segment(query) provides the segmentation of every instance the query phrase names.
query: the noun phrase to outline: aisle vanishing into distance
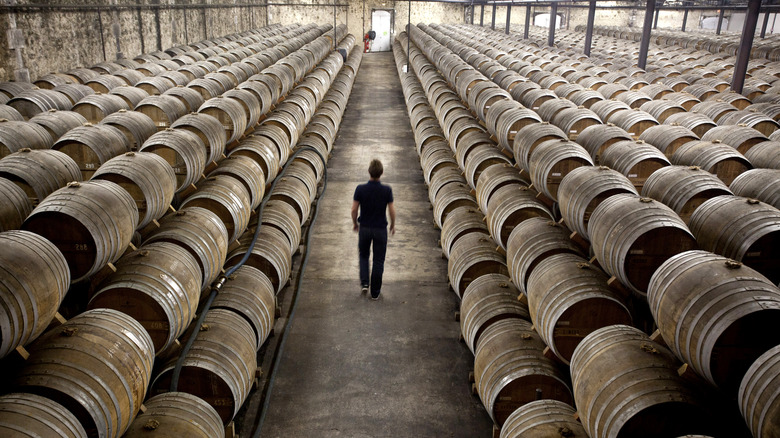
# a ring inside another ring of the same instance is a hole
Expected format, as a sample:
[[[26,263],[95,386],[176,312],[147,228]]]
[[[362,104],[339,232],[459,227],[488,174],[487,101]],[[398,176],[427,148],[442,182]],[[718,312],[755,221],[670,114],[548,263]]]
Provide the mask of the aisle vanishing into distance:
[[[471,395],[467,377],[474,357],[458,339],[459,327],[453,316],[458,301],[447,285],[447,264],[437,243],[440,233],[432,226],[432,214],[392,53],[365,55],[329,163],[327,191],[320,201],[320,215],[314,228],[309,260],[296,313],[278,369],[262,436],[377,437],[490,437],[492,423],[478,399]],[[389,238],[381,300],[373,301],[360,293],[358,277],[357,234],[352,232],[350,212],[354,187],[368,180],[367,166],[372,157],[383,161],[385,170],[382,182],[392,185],[397,213],[397,234]]]

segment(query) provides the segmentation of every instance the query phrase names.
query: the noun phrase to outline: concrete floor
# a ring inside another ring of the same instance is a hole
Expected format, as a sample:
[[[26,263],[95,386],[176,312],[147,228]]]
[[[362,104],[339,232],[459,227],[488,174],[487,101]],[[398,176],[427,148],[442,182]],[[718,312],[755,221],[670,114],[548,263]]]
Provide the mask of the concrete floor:
[[[453,316],[459,302],[447,286],[447,265],[438,246],[439,232],[432,227],[432,214],[392,53],[367,54],[363,60],[329,165],[327,191],[320,200],[320,214],[313,231],[310,257],[295,315],[281,359],[261,436],[267,437],[490,437],[492,424],[479,399],[471,394],[467,376],[473,365],[473,356],[458,339],[459,327]],[[357,236],[351,229],[350,210],[354,188],[368,179],[367,166],[372,157],[382,159],[386,171],[382,181],[393,186],[397,214],[397,233],[389,241],[381,300],[372,301],[359,293]]]

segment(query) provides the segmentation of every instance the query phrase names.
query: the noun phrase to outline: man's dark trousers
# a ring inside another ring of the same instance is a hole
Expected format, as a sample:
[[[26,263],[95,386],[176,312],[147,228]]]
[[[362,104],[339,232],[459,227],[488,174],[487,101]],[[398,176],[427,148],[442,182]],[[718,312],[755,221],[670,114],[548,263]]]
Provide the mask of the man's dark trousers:
[[[362,285],[366,285],[370,284],[371,296],[376,297],[380,294],[387,244],[387,231],[386,227],[378,228],[370,228],[361,225],[359,229],[359,243],[358,241],[359,255],[360,279]],[[373,262],[371,272],[371,280],[369,284],[369,268],[368,263],[370,251],[373,242]]]

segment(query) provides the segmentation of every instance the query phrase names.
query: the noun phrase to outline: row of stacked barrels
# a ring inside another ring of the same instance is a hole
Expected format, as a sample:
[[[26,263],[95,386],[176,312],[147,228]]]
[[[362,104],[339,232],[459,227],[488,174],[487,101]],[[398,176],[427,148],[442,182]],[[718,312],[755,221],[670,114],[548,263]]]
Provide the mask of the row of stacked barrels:
[[[718,35],[702,32],[684,32],[680,30],[654,29],[651,38],[651,42],[663,46],[677,46],[694,48],[698,50],[705,50],[715,53],[724,53],[735,56],[739,48],[741,33],[725,33]],[[780,41],[780,36],[773,33],[764,38],[754,39],[750,56],[754,58],[761,58],[773,61],[780,61],[780,49],[778,45]],[[594,34],[638,42],[641,41],[642,32],[625,27],[605,26],[595,26],[593,30]],[[585,32],[585,26],[577,25],[574,31]]]
[[[250,47],[258,42],[279,58],[218,98],[234,109],[224,120],[204,112],[167,120],[174,126],[149,134],[136,151],[124,150],[97,166],[88,182],[71,155],[44,149],[17,151],[0,160],[0,166],[16,156],[50,152],[58,160],[26,163],[48,186],[43,194],[25,191],[37,204],[19,227],[0,232],[0,283],[3,369],[12,374],[6,385],[11,392],[0,397],[0,430],[3,436],[127,437],[169,435],[174,431],[207,438],[221,437],[251,389],[256,372],[256,354],[274,326],[277,294],[289,279],[292,256],[297,250],[313,202],[362,57],[343,25],[328,33],[328,26],[274,26],[231,38]],[[75,295],[80,287],[87,292],[67,322],[57,312],[66,294]],[[182,353],[180,342],[196,336],[183,361],[177,392],[169,392],[173,368]],[[219,283],[219,293],[208,309],[202,306],[213,286]],[[197,334],[191,324],[199,312],[208,312]],[[57,166],[69,168],[74,181],[63,182]],[[222,269],[240,265],[231,277],[219,279]],[[15,188],[28,183],[23,178],[6,178]],[[177,184],[179,170],[192,182]],[[177,48],[170,51],[196,51],[202,42],[185,49]],[[272,98],[262,102],[247,89]],[[143,213],[152,218],[146,225],[139,225]],[[269,42],[263,35],[282,35]],[[143,402],[147,409],[136,418]],[[247,122],[250,111],[256,122]]]
[[[707,193],[694,199],[693,233],[670,201],[639,195],[647,185],[635,167],[620,168],[620,160],[602,162],[580,143],[585,135],[544,120],[545,110],[513,93],[518,88],[562,99],[511,68],[522,63],[518,58],[527,54],[516,48],[512,54],[491,48],[509,68],[462,44],[473,39],[463,34],[438,32],[447,26],[411,27],[413,48],[409,54],[411,69],[417,71],[421,88],[406,97],[437,224],[441,224],[443,252],[449,259],[450,282],[461,299],[462,335],[475,353],[476,391],[500,428],[518,408],[538,398],[577,403],[579,417],[589,436],[679,436],[693,431],[748,436],[733,404],[739,388],[772,358],[758,357],[779,343],[774,335],[755,335],[768,328],[780,298],[776,277],[777,208],[756,199]],[[756,437],[776,427],[778,403],[770,398],[779,378],[763,374],[764,383],[740,392],[741,410]],[[534,340],[558,366],[528,365],[529,351],[517,343]],[[599,123],[584,129],[624,131],[628,149],[623,160],[647,149],[624,129]],[[660,166],[699,175],[729,191],[719,177],[699,167],[673,166]],[[758,232],[735,228],[744,225],[728,218],[741,217],[747,208],[757,212]],[[590,353],[581,353],[589,338],[606,340]],[[504,328],[530,318],[534,330]],[[629,323],[650,332],[656,322],[660,330],[652,339]],[[684,191],[686,183],[674,182],[666,189]],[[523,436],[515,426],[506,428],[507,436]],[[519,291],[528,316],[514,302]],[[631,355],[635,348],[658,361]],[[734,245],[747,246],[750,251],[734,254]],[[573,392],[563,384],[571,375]],[[404,74],[402,84],[416,80]],[[635,390],[619,393],[627,384]],[[715,422],[707,412],[718,411]],[[567,417],[568,407],[557,418]]]

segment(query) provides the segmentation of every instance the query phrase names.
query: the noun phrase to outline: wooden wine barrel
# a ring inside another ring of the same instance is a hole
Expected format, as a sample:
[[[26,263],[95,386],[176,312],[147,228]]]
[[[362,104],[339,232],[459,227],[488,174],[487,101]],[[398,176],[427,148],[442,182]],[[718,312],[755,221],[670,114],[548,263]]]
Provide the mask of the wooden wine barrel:
[[[32,202],[23,189],[10,180],[4,178],[0,178],[0,232],[19,229],[27,216],[30,214],[33,208]],[[2,167],[0,167],[0,172],[2,172]]]
[[[307,221],[311,211],[310,190],[306,183],[297,178],[290,176],[285,176],[277,181],[273,191],[270,196],[270,199],[277,199],[288,203],[294,207],[297,211],[299,220],[301,225]]]
[[[238,89],[233,89],[224,93],[222,97],[227,97],[233,99],[241,104],[246,115],[246,122],[247,130],[251,130],[259,121],[263,113],[261,113],[261,103],[256,96],[256,95],[249,91]],[[292,96],[288,96],[289,99]]]
[[[574,108],[567,108],[561,111],[552,118],[552,123],[560,127],[568,136],[570,140],[574,141],[578,139],[581,132],[588,127],[602,125],[602,121],[595,113],[584,107],[578,107]]]
[[[108,125],[99,125],[86,124],[69,131],[57,140],[51,148],[65,154],[72,158],[78,165],[84,180],[88,180],[102,164],[115,157],[130,151],[128,140],[120,130]]]
[[[228,233],[223,222],[211,211],[198,207],[182,208],[174,214],[166,216],[160,221],[160,228],[153,230],[145,239],[144,244],[163,241],[175,243],[188,251],[197,261],[203,274],[201,285],[201,290],[207,288],[219,275],[226,259],[228,246]]]
[[[234,155],[221,161],[218,167],[209,174],[209,177],[213,176],[224,175],[232,177],[239,181],[247,191],[250,197],[250,209],[254,210],[259,206],[264,196],[266,183],[264,172],[260,165],[249,157],[238,155]]]
[[[145,114],[140,112],[121,109],[120,110],[107,116],[102,119],[101,124],[111,126],[120,130],[126,137],[131,151],[137,151],[147,139],[158,131],[153,120]]]
[[[658,170],[671,164],[667,158],[657,149],[641,141],[621,141],[612,145],[602,154],[600,163],[613,169],[625,175],[640,193],[648,177]]]
[[[700,113],[711,119],[718,124],[719,120],[730,112],[737,111],[737,108],[730,104],[721,100],[709,100],[695,105],[692,109],[692,112]]]
[[[10,393],[0,396],[0,435],[9,438],[44,437],[48,436],[66,438],[87,438],[87,433],[74,415],[63,406],[48,398],[33,394],[25,393]]]
[[[731,125],[747,126],[756,130],[767,137],[780,128],[780,124],[762,113],[758,112],[744,111],[736,111],[728,114],[719,121],[722,126]]]
[[[275,179],[280,169],[280,156],[277,148],[270,139],[264,136],[250,136],[241,140],[237,147],[230,151],[229,156],[247,156],[257,163],[261,167],[266,178],[266,185]]]
[[[686,111],[690,111],[693,106],[701,102],[700,100],[690,93],[684,92],[681,90],[677,90],[676,92],[667,94],[662,97],[662,99],[672,101],[684,107]],[[674,85],[672,88],[676,88]]]
[[[690,227],[701,248],[740,261],[764,275],[776,284],[780,281],[780,272],[777,268],[780,261],[780,211],[769,205],[754,199],[735,196],[717,196],[701,204],[691,217]]]
[[[23,346],[34,340],[48,327],[65,295],[70,284],[70,273],[64,256],[51,242],[33,233],[17,230],[0,232],[0,241],[3,249],[0,254],[0,297],[5,304],[0,319],[0,357],[4,357],[18,346]]]
[[[225,432],[222,420],[216,410],[203,399],[185,392],[171,392],[148,398],[144,403],[146,410],[138,415],[128,428],[123,438],[157,438],[179,436],[185,436],[193,438],[224,438]]]
[[[633,184],[624,175],[605,166],[583,166],[573,170],[563,178],[559,186],[558,197],[561,214],[568,228],[576,232],[585,239],[589,241],[588,224],[593,210],[606,199],[615,194],[621,193],[638,194]]]
[[[478,205],[475,198],[471,193],[469,186],[458,182],[455,182],[444,185],[438,192],[433,203],[434,215],[434,223],[441,229],[449,213],[459,207],[466,207],[478,209]]]
[[[213,309],[208,312],[201,330],[184,360],[178,384],[178,391],[191,394],[203,400],[214,408],[224,424],[228,424],[238,411],[249,393],[256,370],[256,342],[254,333],[250,324],[238,314],[226,309]],[[158,395],[169,391],[176,358],[164,365],[152,382],[150,394]]]
[[[71,101],[65,94],[57,92],[53,90],[39,89],[30,89],[22,92],[16,95],[7,102],[6,104],[16,109],[26,120],[36,115],[47,111],[51,109],[66,110],[70,110],[73,105]]]
[[[667,118],[674,114],[685,112],[685,108],[671,101],[663,100],[653,100],[649,102],[646,102],[640,106],[640,110],[648,113],[656,119],[659,123],[664,124]]]
[[[536,112],[538,113],[540,118],[546,122],[553,123],[553,120],[558,113],[568,108],[576,108],[575,104],[569,100],[564,98],[557,98],[548,100],[541,104]],[[558,123],[554,125],[561,127]]]
[[[461,313],[461,332],[467,345],[473,354],[482,333],[493,324],[501,320],[511,318],[519,318],[530,322],[527,304],[518,301],[519,292],[511,283],[510,278],[502,274],[488,274],[479,277],[470,283],[463,293],[460,309]]]
[[[273,227],[262,226],[260,229],[257,241],[248,258],[246,264],[263,272],[271,281],[274,291],[278,294],[286,284],[290,277],[292,255],[288,238],[282,231]],[[225,265],[226,269],[236,265],[248,251],[254,233],[254,229],[249,229],[238,241],[240,246],[229,253]]]
[[[557,223],[542,217],[534,217],[519,223],[512,231],[507,242],[507,263],[512,280],[515,285],[522,293],[526,294],[526,287],[529,276],[542,260],[555,254],[562,253],[570,253],[585,256],[582,251],[569,237],[569,230]]]
[[[285,177],[296,178],[303,182],[307,190],[309,197],[309,202],[313,203],[316,197],[318,182],[316,173],[312,169],[311,167],[299,161],[292,161],[286,168]]]
[[[758,144],[769,140],[766,135],[752,128],[745,126],[720,126],[712,129],[702,136],[702,140],[712,142],[719,141],[724,144],[729,145],[741,153],[744,154],[754,146]]]
[[[730,146],[719,142],[699,141],[693,141],[680,146],[674,153],[671,158],[672,163],[678,165],[697,166],[717,176],[724,184],[729,185],[739,175],[752,168],[751,163],[740,153]]]
[[[105,117],[122,109],[126,110],[130,109],[125,100],[118,96],[110,94],[95,93],[80,100],[73,107],[72,111],[82,115],[90,123],[96,124],[102,121]]]
[[[236,313],[244,318],[252,327],[255,337],[255,348],[258,352],[273,328],[276,308],[276,297],[272,283],[264,273],[255,268],[245,265],[238,269],[227,281],[212,305],[211,309],[226,309]]]
[[[541,217],[546,219],[553,220],[552,214],[544,203],[536,199],[536,193],[524,186],[508,185],[497,190],[491,198],[486,209],[488,229],[493,237],[500,247],[506,249],[510,234],[517,225],[531,218]]]
[[[514,143],[514,139],[518,131],[524,127],[537,122],[542,122],[537,114],[530,110],[522,107],[518,102],[511,100],[506,100],[501,103],[493,104],[486,115],[486,119],[495,123],[493,130],[500,146],[511,152]]]
[[[10,121],[6,119],[0,119],[0,158],[4,157],[25,148],[32,149],[49,149],[53,143],[53,139],[46,129],[37,124],[20,121]]]
[[[538,145],[531,154],[529,162],[531,180],[535,189],[554,201],[558,201],[558,190],[562,179],[569,173],[578,167],[594,165],[587,151],[578,144],[567,140],[549,140]]]
[[[41,113],[31,118],[29,122],[38,124],[46,129],[50,135],[54,142],[68,131],[82,125],[88,121],[77,112],[69,111],[50,110],[44,113]]]
[[[619,111],[632,109],[628,105],[623,102],[615,100],[606,99],[595,103],[590,107],[590,110],[597,114],[602,121],[609,121],[612,116]]]
[[[518,166],[528,172],[530,169],[528,165],[531,153],[540,144],[545,141],[556,139],[567,139],[567,135],[559,128],[543,121],[542,123],[529,125],[519,130],[515,137],[513,148],[514,156]]]
[[[698,113],[687,112],[685,113],[680,113],[669,116],[664,122],[665,125],[679,125],[689,129],[698,137],[702,137],[711,130],[717,127],[716,123],[706,116]]]
[[[169,95],[147,96],[135,106],[134,110],[145,114],[151,118],[157,127],[157,131],[162,131],[170,127],[173,122],[187,113],[187,109],[183,103],[176,97]]]
[[[172,168],[176,177],[176,192],[181,191],[198,181],[205,169],[207,159],[205,146],[198,136],[187,130],[169,128],[164,131],[160,131],[148,138],[140,147],[139,151],[153,153],[163,158]]]
[[[591,437],[628,437],[647,438],[665,436],[674,437],[690,433],[711,433],[716,427],[705,407],[699,391],[676,373],[680,364],[670,351],[652,340],[638,329],[623,325],[616,325],[603,328],[593,332],[580,343],[572,358],[571,371],[574,395],[580,420]]]
[[[631,325],[632,318],[620,295],[607,285],[608,277],[598,268],[590,264],[582,257],[569,253],[560,253],[541,260],[528,278],[526,286],[530,316],[538,333],[556,356],[568,364],[577,345],[590,333],[602,327],[621,324]]]
[[[116,261],[128,247],[138,222],[138,211],[132,197],[121,187],[109,181],[90,181],[81,183],[73,182],[51,194],[38,205],[24,222],[22,229],[38,234],[55,244],[65,257],[69,266],[72,282],[78,281],[95,273],[109,263]]]
[[[105,308],[120,311],[130,316],[140,323],[149,334],[154,345],[154,349],[157,354],[169,347],[185,330],[194,317],[200,296],[201,284],[203,274],[195,258],[184,249],[173,243],[160,241],[144,245],[138,250],[127,254],[118,260],[115,265],[117,270],[103,281],[89,303],[88,308],[93,309]]]
[[[555,400],[537,400],[521,406],[508,417],[501,430],[500,438],[589,438],[582,424],[575,419],[576,410],[568,404]]]
[[[140,409],[151,377],[154,354],[152,341],[142,326],[124,313],[109,309],[97,309],[84,312],[42,336],[30,348],[30,356],[14,382],[20,391],[45,396],[62,405],[76,416],[90,437],[105,437],[118,438],[122,435]]]
[[[189,206],[196,207],[202,207],[215,213],[225,225],[228,232],[228,244],[234,242],[246,229],[251,211],[250,196],[246,189],[239,180],[227,175],[219,175],[209,177],[199,185],[197,190],[187,197],[182,203],[181,208]]]
[[[464,235],[452,245],[448,262],[448,273],[451,285],[458,298],[462,295],[471,282],[484,275],[496,273],[506,275],[508,274],[506,263],[503,256],[497,252],[495,242],[483,233],[477,232]]]
[[[527,186],[530,185],[530,181],[522,176],[518,170],[509,164],[491,166],[484,170],[480,175],[476,189],[476,197],[481,210],[488,211],[487,205],[490,199],[497,190],[507,185]]]
[[[34,206],[53,192],[63,187],[70,181],[82,181],[82,176],[77,164],[68,156],[61,152],[52,150],[32,150],[25,148],[0,160],[0,176],[14,182],[23,190]]]
[[[190,131],[199,137],[206,147],[207,159],[208,163],[216,162],[222,158],[225,151],[226,137],[225,130],[219,120],[205,113],[191,113],[176,120],[171,126],[173,129],[182,129]]]
[[[663,167],[652,174],[647,180],[642,190],[642,196],[652,198],[663,203],[676,212],[685,223],[689,224],[691,215],[703,202],[716,196],[732,194],[726,185],[714,175],[695,166],[675,166]]]
[[[484,406],[496,424],[501,428],[509,416],[518,408],[535,400],[544,399],[557,400],[571,405],[573,397],[564,377],[553,362],[542,354],[545,344],[534,331],[530,323],[518,318],[510,318],[497,321],[484,330],[476,347],[474,371],[476,387]]]
[[[600,157],[607,148],[618,141],[629,141],[633,138],[622,128],[618,127],[613,124],[600,124],[589,126],[580,132],[577,138],[576,142],[588,151],[595,164],[600,163]]]
[[[470,233],[479,232],[489,236],[488,226],[485,223],[485,218],[479,209],[472,206],[462,206],[454,209],[448,214],[441,227],[441,239],[440,241],[444,257],[449,258],[452,247],[460,238]]]
[[[261,220],[263,226],[269,226],[278,229],[285,235],[290,247],[291,254],[296,254],[301,243],[301,225],[299,221],[297,212],[294,207],[287,202],[277,199],[267,201],[265,206]],[[256,220],[250,222],[250,227],[254,227],[257,225]]]
[[[674,256],[660,266],[650,281],[648,295],[650,309],[665,341],[680,359],[689,364],[700,376],[725,391],[730,396],[734,396],[745,373],[758,357],[780,342],[780,336],[771,328],[780,313],[780,290],[765,277],[749,267],[730,259],[704,251],[688,251]]]
[[[729,187],[733,191],[735,195],[759,200],[773,206],[780,211],[780,170],[770,169],[753,169],[745,172],[736,177]]]
[[[780,346],[775,346],[759,357],[750,367],[746,373],[740,385],[738,399],[741,412],[754,437],[759,438],[768,438],[776,435],[780,427],[780,396],[778,390],[780,383]]]
[[[757,144],[744,153],[745,157],[749,160],[754,167],[759,168],[780,169],[780,142],[774,141],[765,141]]]
[[[122,187],[132,196],[136,204],[139,216],[138,229],[143,228],[154,220],[159,219],[167,212],[173,199],[176,186],[176,179],[172,169],[164,159],[155,154],[147,152],[128,152],[108,161],[95,172],[92,179],[110,181]]]
[[[678,125],[659,125],[647,129],[640,135],[639,140],[651,145],[660,150],[667,158],[671,158],[675,151],[681,146],[689,142],[699,140],[698,136],[688,128]]]
[[[177,85],[177,86],[167,90],[162,94],[173,96],[180,100],[185,107],[188,114],[189,113],[196,112],[205,101],[202,95],[195,89]]]
[[[650,278],[657,268],[669,258],[681,252],[697,248],[696,240],[680,217],[668,207],[657,201],[628,194],[617,194],[605,200],[593,211],[588,227],[592,248],[599,263],[606,272],[616,277],[622,284],[641,296],[645,296]]]
[[[246,130],[247,115],[241,103],[234,99],[217,97],[217,98],[207,100],[198,110],[198,113],[207,114],[219,120],[225,130],[226,140],[228,144],[240,138]]]

